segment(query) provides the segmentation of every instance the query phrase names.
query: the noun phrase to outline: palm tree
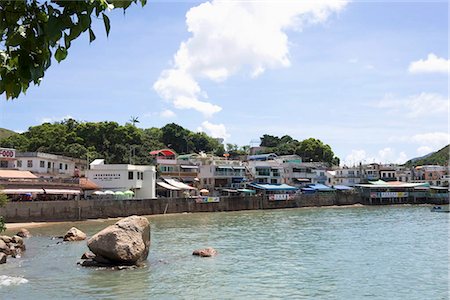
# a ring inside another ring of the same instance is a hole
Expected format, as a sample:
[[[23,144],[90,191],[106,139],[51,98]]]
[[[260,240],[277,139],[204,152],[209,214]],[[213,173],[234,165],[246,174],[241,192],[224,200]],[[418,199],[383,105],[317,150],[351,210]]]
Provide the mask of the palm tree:
[[[134,127],[136,123],[140,123],[140,120],[139,122],[138,117],[132,116],[131,116],[129,121],[131,122]]]

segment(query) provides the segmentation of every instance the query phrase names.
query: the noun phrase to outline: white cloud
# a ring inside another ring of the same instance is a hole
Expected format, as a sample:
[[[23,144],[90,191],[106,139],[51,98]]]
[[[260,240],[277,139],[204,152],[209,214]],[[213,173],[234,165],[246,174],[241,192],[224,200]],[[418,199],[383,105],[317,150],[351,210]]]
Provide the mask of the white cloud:
[[[402,115],[405,115],[412,118],[422,117],[436,115],[443,115],[448,113],[449,105],[448,99],[444,98],[442,95],[433,93],[421,93],[421,94],[409,96],[408,98],[397,98],[391,94],[386,94],[383,99],[382,99],[375,104],[375,107],[387,109],[390,113]]]
[[[401,164],[405,163],[408,159],[406,153],[402,151],[398,153],[395,149],[389,147],[385,147],[377,152],[377,155],[372,155],[368,154],[365,150],[359,149],[353,149],[350,154],[347,155],[342,164],[349,166],[355,166],[361,163],[365,164],[370,163],[394,163]]]
[[[206,131],[210,135],[215,138],[221,138],[226,139],[230,137],[230,136],[227,132],[226,128],[224,124],[214,124],[207,121],[205,121],[200,125],[202,126],[197,128],[197,130],[201,132]]]
[[[417,154],[421,156],[431,153],[433,151],[431,147],[427,146],[421,146],[417,148]]]
[[[449,133],[441,132],[432,132],[428,133],[425,133],[413,135],[412,137],[409,137],[410,140],[420,145],[423,145],[435,148],[440,148],[450,143],[450,135]]]
[[[165,118],[171,118],[176,117],[176,115],[173,111],[166,109],[168,110],[165,110],[161,112],[160,113],[160,117]]]
[[[357,58],[351,58],[348,60],[348,64],[349,63],[355,64],[359,62],[359,59]]]
[[[62,121],[68,119],[73,119],[75,118],[70,115],[65,115],[67,116],[57,117],[44,117],[40,119],[39,120],[40,123],[50,123]]]
[[[301,30],[305,25],[320,23],[326,21],[330,14],[340,11],[348,1],[334,0],[312,1],[263,2],[251,1],[218,1],[214,0],[199,5],[190,9],[186,15],[186,23],[189,31],[192,35],[188,40],[181,43],[179,49],[175,55],[172,68],[163,71],[153,87],[160,96],[170,102],[178,109],[193,109],[202,113],[206,116],[211,116],[215,113],[219,112],[222,108],[207,101],[208,96],[200,87],[197,80],[203,78],[218,82],[223,81],[234,74],[245,69],[251,77],[257,77],[268,69],[290,66],[287,30]]]
[[[449,67],[450,61],[443,58],[439,58],[434,54],[430,52],[426,60],[421,60],[415,61],[410,63],[408,70],[409,72],[414,74],[421,73],[449,73]]]

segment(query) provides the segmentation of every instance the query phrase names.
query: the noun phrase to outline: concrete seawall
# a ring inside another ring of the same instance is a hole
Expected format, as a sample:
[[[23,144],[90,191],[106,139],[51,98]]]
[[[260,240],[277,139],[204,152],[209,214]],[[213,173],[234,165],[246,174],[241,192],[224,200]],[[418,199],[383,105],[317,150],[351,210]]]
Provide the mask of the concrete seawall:
[[[349,195],[318,194],[314,195],[300,195],[293,200],[277,201],[270,201],[262,196],[238,197],[221,197],[220,202],[214,203],[196,203],[195,199],[185,198],[134,199],[130,200],[90,200],[48,201],[20,202],[10,202],[4,207],[0,209],[0,215],[4,216],[8,222],[51,221],[65,221],[128,216],[133,214],[142,215],[148,215],[169,213],[230,211],[287,208],[318,206],[343,205],[350,205],[362,202],[360,198],[357,194]]]
[[[218,203],[196,203],[195,199],[185,198],[134,199],[130,200],[87,200],[12,202],[0,209],[0,215],[10,222],[69,221],[102,218],[123,217],[131,215],[150,215],[167,213],[232,211],[247,210],[294,208],[299,207],[330,206],[337,205],[369,204],[367,200],[354,193],[332,193],[328,194],[297,195],[294,200],[270,201],[262,196],[238,197],[221,197]],[[402,203],[437,203],[433,201],[418,201],[410,199]]]

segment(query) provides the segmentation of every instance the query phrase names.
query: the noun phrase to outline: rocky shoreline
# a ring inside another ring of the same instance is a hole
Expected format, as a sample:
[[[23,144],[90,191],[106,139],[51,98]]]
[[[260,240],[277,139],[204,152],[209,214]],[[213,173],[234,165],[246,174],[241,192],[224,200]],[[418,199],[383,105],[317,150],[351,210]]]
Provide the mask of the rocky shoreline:
[[[15,258],[20,258],[22,254],[26,249],[24,242],[24,238],[27,238],[31,236],[28,230],[22,228],[16,235],[10,236],[4,235],[0,236],[0,264],[6,263],[8,256]]]

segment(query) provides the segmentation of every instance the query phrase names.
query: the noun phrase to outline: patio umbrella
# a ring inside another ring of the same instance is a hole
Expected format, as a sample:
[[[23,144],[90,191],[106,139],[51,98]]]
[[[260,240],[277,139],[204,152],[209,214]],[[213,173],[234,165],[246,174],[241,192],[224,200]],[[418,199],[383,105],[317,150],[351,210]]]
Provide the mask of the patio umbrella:
[[[108,195],[113,195],[116,193],[112,192],[114,191],[108,190],[103,192],[105,193],[103,194]]]
[[[206,189],[202,189],[198,192],[208,194],[209,192],[210,191]]]
[[[128,191],[124,191],[123,194],[128,195],[132,195],[130,196],[134,195],[134,192],[130,190],[126,190]]]
[[[98,195],[104,195],[105,193],[101,191],[96,191],[94,192],[93,193],[93,194]]]

